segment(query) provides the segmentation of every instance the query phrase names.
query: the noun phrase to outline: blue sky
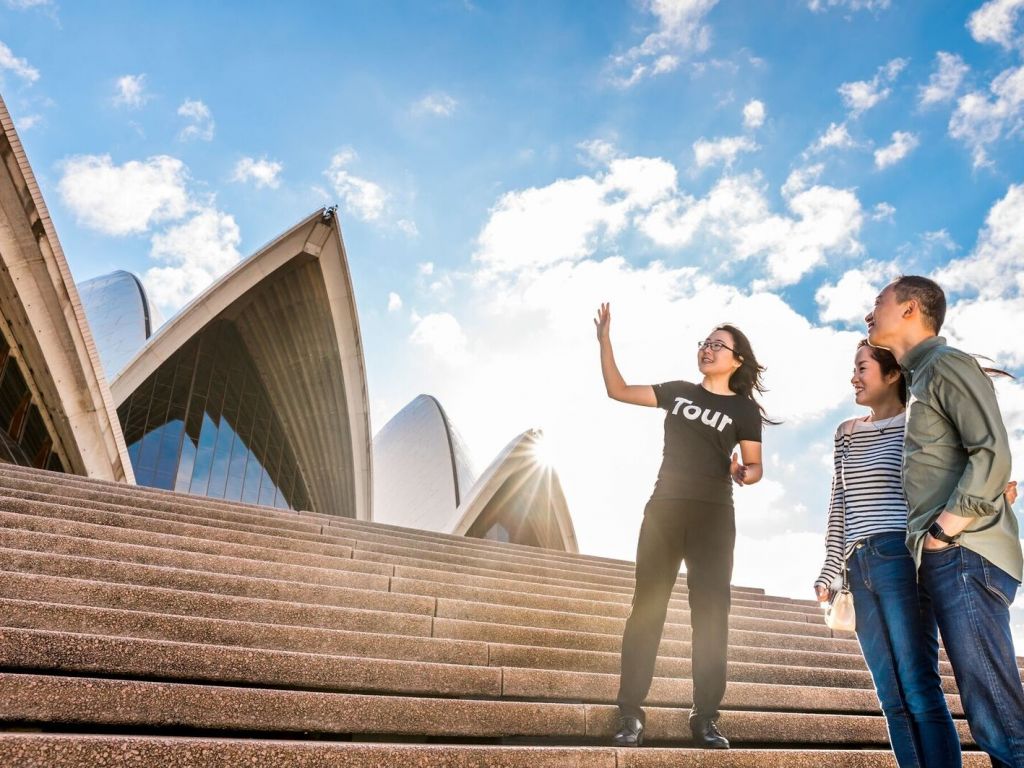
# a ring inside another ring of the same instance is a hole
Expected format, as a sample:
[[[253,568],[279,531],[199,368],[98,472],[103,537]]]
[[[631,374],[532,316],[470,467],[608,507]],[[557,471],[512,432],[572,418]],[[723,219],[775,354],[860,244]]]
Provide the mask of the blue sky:
[[[660,416],[605,400],[589,318],[600,301],[612,301],[617,355],[627,379],[637,383],[695,376],[691,344],[717,322],[731,319],[747,330],[769,372],[767,406],[786,423],[767,432],[767,481],[737,493],[740,527],[736,581],[807,597],[820,561],[833,429],[856,411],[847,380],[864,307],[891,275],[912,270],[936,275],[951,291],[950,338],[1023,374],[1024,278],[1024,1],[910,2],[899,0],[520,2],[213,4],[0,0],[0,89],[14,117],[77,280],[125,267],[142,275],[167,315],[230,266],[324,203],[338,203],[361,317],[375,430],[420,391],[438,395],[483,467],[511,437],[531,425],[546,430],[585,552],[629,558],[660,454]],[[1024,387],[1012,382],[999,387],[1018,467],[1024,459]]]

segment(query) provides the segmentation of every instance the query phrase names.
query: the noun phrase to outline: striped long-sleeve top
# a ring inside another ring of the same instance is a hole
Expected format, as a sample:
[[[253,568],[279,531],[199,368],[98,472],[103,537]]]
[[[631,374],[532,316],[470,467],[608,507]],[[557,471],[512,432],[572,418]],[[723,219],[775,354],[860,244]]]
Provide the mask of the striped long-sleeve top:
[[[826,540],[826,559],[820,575],[814,584],[832,588],[842,569],[843,562],[858,541],[873,534],[895,531],[905,532],[908,512],[902,482],[902,469],[905,415],[901,415],[891,421],[883,420],[881,430],[877,424],[858,419],[844,422],[836,432],[834,444],[834,470]]]

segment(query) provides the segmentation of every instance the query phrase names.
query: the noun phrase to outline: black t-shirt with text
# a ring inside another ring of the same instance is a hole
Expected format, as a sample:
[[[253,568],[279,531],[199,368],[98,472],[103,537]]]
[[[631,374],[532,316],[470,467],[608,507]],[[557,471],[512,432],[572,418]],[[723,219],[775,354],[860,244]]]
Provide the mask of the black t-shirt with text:
[[[683,381],[675,381],[653,385],[658,406],[665,410],[663,460],[651,499],[683,499],[732,504],[732,480],[729,473],[732,452],[741,440],[762,442],[762,423],[759,409],[754,401],[747,397],[736,395],[718,395],[705,390],[701,385]]]

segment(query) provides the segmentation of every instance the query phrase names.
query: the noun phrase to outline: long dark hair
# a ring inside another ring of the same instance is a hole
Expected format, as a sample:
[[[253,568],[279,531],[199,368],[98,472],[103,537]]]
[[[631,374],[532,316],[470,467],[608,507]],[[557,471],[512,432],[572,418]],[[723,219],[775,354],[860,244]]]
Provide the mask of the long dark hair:
[[[888,350],[883,348],[871,346],[867,339],[863,339],[857,344],[857,349],[867,347],[872,357],[879,365],[882,372],[883,376],[887,376],[894,372],[899,373],[898,386],[898,393],[902,405],[906,407],[907,401],[907,384],[904,375],[900,366],[893,354]]]
[[[728,383],[730,390],[753,401],[758,408],[763,424],[777,425],[782,422],[773,420],[767,416],[764,408],[756,398],[755,393],[763,394],[768,390],[764,387],[762,375],[767,369],[758,363],[749,340],[743,332],[731,324],[720,324],[715,329],[730,333],[733,340],[733,352],[737,359],[741,362],[741,366],[731,375]]]

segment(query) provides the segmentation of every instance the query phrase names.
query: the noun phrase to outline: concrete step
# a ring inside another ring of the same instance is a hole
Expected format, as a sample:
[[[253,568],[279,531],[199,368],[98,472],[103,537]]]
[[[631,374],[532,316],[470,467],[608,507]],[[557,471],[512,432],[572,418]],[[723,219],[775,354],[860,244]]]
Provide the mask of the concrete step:
[[[197,553],[248,560],[258,564],[292,565],[324,571],[339,569],[392,576],[395,568],[386,564],[352,560],[350,553],[343,557],[322,555],[167,533],[157,533],[113,525],[98,524],[33,514],[20,514],[3,508],[0,512],[0,528],[82,539],[103,543],[118,543],[157,549]]]
[[[9,671],[177,681],[225,685],[251,685],[290,689],[475,698],[615,703],[619,676],[612,674],[510,667],[456,665],[280,651],[61,632],[0,628],[0,667]],[[732,680],[723,703],[724,708],[766,711],[831,712],[880,714],[877,698],[872,688],[843,688],[792,684],[786,667],[773,667],[774,677],[767,684]],[[655,678],[647,702],[653,706],[692,707],[692,685],[689,679]],[[958,696],[949,696],[948,703],[954,715],[963,715]]]
[[[435,614],[436,598],[415,595],[401,595],[388,592],[388,577],[363,574],[348,574],[351,586],[320,586],[303,583],[208,572],[169,567],[22,550],[7,549],[3,551],[3,567],[8,571],[111,583],[158,587],[168,589],[238,596],[270,601],[282,601],[309,606],[335,606],[418,614],[428,616]]]
[[[13,569],[0,574],[5,579],[15,573],[66,579],[65,585],[81,591],[86,583],[90,584],[89,594],[109,593],[113,585],[130,585],[137,600],[143,593],[138,588],[157,589],[156,599],[172,599],[187,594],[198,615],[226,618],[223,614],[211,613],[225,604],[225,596],[249,599],[251,606],[266,605],[267,615],[289,616],[290,622],[315,627],[324,615],[322,609],[339,607],[428,616],[490,625],[496,627],[524,627],[528,629],[554,629],[620,637],[625,623],[622,619],[481,604],[471,602],[337,587],[316,587],[296,583],[213,574],[204,572],[15,550],[4,550],[4,567]],[[804,622],[789,622],[732,615],[729,622],[733,629],[786,636],[771,642],[781,647],[800,647],[805,638],[828,638],[831,630]],[[689,624],[667,624],[664,633],[665,640],[688,640],[691,632]],[[148,604],[111,606],[137,609],[167,611]],[[64,602],[51,588],[47,602]]]
[[[425,636],[390,634],[380,631],[355,631],[254,622],[255,615],[246,620],[217,619],[204,617],[0,598],[0,626],[5,627],[148,639],[360,657],[484,666],[489,664],[489,646],[485,642],[442,639]]]
[[[0,598],[0,627],[60,631],[118,637],[152,639],[360,657],[460,664],[619,674],[619,653],[550,648],[324,629],[123,610],[13,600]],[[782,668],[789,684],[860,688],[872,688],[872,681],[860,656],[730,646],[730,680],[743,682],[777,682]],[[690,658],[663,655],[657,660],[656,675],[678,679],[691,676]],[[957,692],[948,664],[941,663],[945,692]],[[683,644],[682,650],[689,654],[689,644]]]
[[[487,594],[521,595],[539,599],[550,597],[562,602],[582,601],[609,604],[613,612],[624,616],[632,593],[603,590],[587,590],[558,585],[531,584],[524,594],[522,580],[471,575],[450,569],[410,567],[339,557],[321,556],[262,547],[131,529],[34,515],[0,511],[0,541],[11,547],[171,565],[176,564],[175,556],[158,550],[211,555],[214,559],[198,557],[185,561],[200,569],[247,575],[257,575],[323,584],[343,581],[333,575],[338,570],[391,575],[396,571],[412,580],[446,584],[465,590],[480,587],[482,597]],[[734,606],[785,610],[788,614],[804,613],[820,623],[821,611],[817,606],[789,605],[757,599],[749,600],[737,593],[733,597]],[[56,541],[45,536],[57,536],[80,540],[81,551],[74,551],[78,543]],[[677,609],[686,610],[687,604],[684,594],[670,603]]]
[[[132,506],[149,506],[176,505],[192,510],[208,509],[253,515],[273,521],[293,521],[337,526],[350,529],[393,534],[406,541],[419,541],[452,544],[487,552],[503,554],[517,553],[573,563],[581,562],[611,566],[632,573],[633,563],[619,559],[554,551],[531,546],[471,538],[380,523],[372,523],[305,511],[299,512],[185,494],[76,477],[8,465],[0,468],[0,487],[20,488],[81,499],[99,498],[104,494],[112,500]],[[743,588],[754,594],[763,594],[763,589]]]
[[[520,565],[512,566],[493,559],[458,556],[440,556],[413,548],[358,542],[360,549],[355,552],[356,540],[311,535],[298,537],[285,534],[279,535],[271,529],[236,527],[226,528],[196,523],[196,518],[168,513],[150,512],[143,514],[134,508],[115,507],[116,511],[13,498],[0,498],[4,511],[153,533],[186,536],[223,542],[233,542],[282,550],[358,560],[386,565],[398,563],[433,569],[455,569],[466,573],[512,578],[524,583],[541,583],[573,587],[584,585],[614,591],[628,598],[632,592],[632,578],[596,579],[592,576],[569,570]],[[685,589],[680,583],[675,590],[678,595],[685,596]],[[733,590],[738,597],[749,593]]]
[[[621,635],[508,625],[453,619],[435,618],[433,632],[435,637],[477,640],[493,643],[611,652],[619,652]],[[826,653],[859,655],[860,651],[856,640],[835,639],[805,635],[792,635],[734,629],[730,631],[730,644],[771,649],[802,650]],[[660,644],[661,652],[669,656],[685,656],[689,654],[689,642],[665,637]]]
[[[51,576],[0,571],[0,594],[15,595],[22,600],[170,614],[242,621],[248,621],[257,616],[264,623],[430,637],[433,619],[429,615],[400,613],[337,607],[298,605],[283,601],[274,601],[207,593]]]
[[[68,495],[44,491],[42,484],[10,483],[1,491],[6,498],[74,506],[101,511],[135,514],[162,520],[173,519],[211,527],[252,533],[284,536],[302,541],[327,540],[340,540],[347,545],[349,537],[357,537],[366,548],[415,545],[416,549],[442,556],[465,557],[475,560],[497,559],[512,569],[538,567],[555,570],[570,570],[581,575],[591,576],[600,583],[608,579],[614,582],[632,578],[632,569],[626,566],[591,562],[587,558],[574,555],[565,560],[548,557],[545,549],[528,554],[483,550],[465,543],[470,540],[448,542],[411,540],[397,533],[388,533],[359,526],[330,525],[308,520],[268,517],[176,503],[140,505],[128,494]],[[33,485],[38,491],[11,485]]]
[[[391,591],[400,594],[434,597],[450,597],[484,603],[614,617],[628,616],[629,604],[623,599],[614,602],[576,600],[560,597],[548,597],[504,589],[500,590],[465,587],[447,583],[421,580],[389,579],[384,575],[352,574],[336,569],[312,568],[224,556],[51,534],[0,526],[0,548],[139,564],[298,583]],[[821,616],[807,613],[750,607],[738,600],[733,609],[733,615],[809,622],[821,627]],[[676,609],[669,612],[669,622],[676,623],[688,621],[689,612]],[[321,602],[317,599],[295,597],[300,602]],[[23,519],[37,519],[22,515]]]
[[[92,678],[0,673],[0,721],[11,725],[52,727],[66,725],[126,728],[175,728],[191,732],[224,731],[325,734],[408,735],[451,738],[497,738],[524,737],[558,739],[609,738],[616,727],[617,709],[614,705],[497,701],[331,693]],[[724,710],[719,724],[735,744],[886,745],[887,737],[884,720],[879,716]],[[652,741],[679,742],[690,739],[686,709],[651,707],[647,709],[647,736]],[[965,721],[957,722],[963,744],[972,743]]]
[[[209,768],[237,768],[242,765],[271,766],[278,768],[381,768],[385,766],[428,766],[432,768],[822,768],[896,768],[896,761],[889,750],[732,749],[726,752],[686,749],[647,748],[630,750],[607,747],[570,747],[430,744],[355,743],[167,737],[60,734],[0,734],[0,768],[150,768],[154,766],[183,766]],[[964,768],[980,768],[991,765],[986,755],[968,751],[963,756]]]

